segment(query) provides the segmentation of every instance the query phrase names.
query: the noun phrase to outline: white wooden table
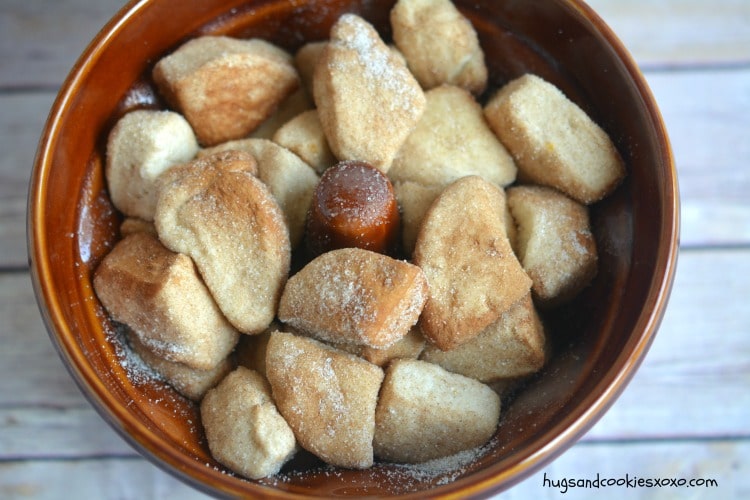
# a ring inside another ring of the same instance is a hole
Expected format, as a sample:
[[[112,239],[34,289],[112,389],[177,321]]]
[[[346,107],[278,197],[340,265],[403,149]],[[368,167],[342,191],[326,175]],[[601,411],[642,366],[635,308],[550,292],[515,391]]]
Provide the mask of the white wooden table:
[[[642,68],[660,106],[673,142],[682,194],[682,247],[673,295],[662,326],[641,369],[617,403],[579,443],[553,463],[500,498],[587,498],[604,493],[610,498],[750,498],[750,309],[748,305],[750,266],[750,0],[593,0],[589,1],[627,45]],[[181,498],[204,498],[140,457],[99,418],[69,377],[47,337],[31,290],[25,240],[25,216],[27,184],[40,131],[56,92],[76,57],[107,19],[122,5],[122,0],[3,0],[0,4],[0,498]],[[717,487],[573,489],[564,494],[544,480],[595,479],[598,473],[601,478],[663,478],[716,480]]]

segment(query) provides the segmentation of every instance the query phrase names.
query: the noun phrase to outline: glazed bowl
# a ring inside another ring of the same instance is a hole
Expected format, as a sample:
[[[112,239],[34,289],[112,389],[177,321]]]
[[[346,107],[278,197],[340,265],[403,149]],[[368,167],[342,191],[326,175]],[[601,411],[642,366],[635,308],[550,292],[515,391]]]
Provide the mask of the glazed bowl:
[[[666,306],[676,266],[679,228],[677,180],[668,138],[657,107],[641,73],[620,41],[591,9],[579,0],[537,0],[533,2],[478,0],[454,2],[476,27],[486,56],[492,89],[525,72],[533,72],[558,85],[609,133],[625,161],[628,176],[613,194],[590,208],[599,251],[600,267],[594,282],[571,303],[545,316],[553,355],[544,369],[505,400],[499,428],[483,455],[457,469],[440,474],[419,474],[383,464],[366,471],[324,469],[314,462],[296,461],[285,467],[285,477],[251,481],[233,475],[212,459],[200,428],[197,407],[160,382],[134,377],[122,361],[113,326],[92,290],[92,272],[117,240],[120,216],[109,201],[103,174],[106,137],[116,120],[131,109],[164,107],[149,76],[156,61],[190,38],[203,34],[261,37],[292,51],[309,41],[326,39],[331,24],[344,12],[356,12],[373,23],[387,41],[389,37],[388,14],[394,0],[144,0],[127,4],[101,31],[75,64],[52,108],[42,136],[30,184],[28,208],[28,240],[33,286],[51,339],[75,381],[98,412],[133,447],[163,469],[206,493],[219,496],[265,496],[269,497],[389,495],[451,497],[482,497],[508,488],[544,466],[576,442],[614,402],[641,363],[655,335]]]

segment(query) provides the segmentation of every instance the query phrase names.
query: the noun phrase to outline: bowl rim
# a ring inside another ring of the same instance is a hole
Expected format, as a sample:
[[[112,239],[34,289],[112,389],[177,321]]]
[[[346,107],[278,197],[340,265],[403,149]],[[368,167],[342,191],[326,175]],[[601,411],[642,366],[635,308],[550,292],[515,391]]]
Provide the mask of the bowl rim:
[[[575,10],[610,47],[635,85],[652,126],[660,149],[660,165],[664,166],[665,181],[660,193],[663,203],[659,234],[668,236],[660,238],[656,254],[658,259],[643,309],[633,329],[640,334],[631,338],[612,366],[587,397],[567,416],[534,441],[538,446],[519,458],[514,465],[499,471],[490,466],[455,482],[430,490],[430,495],[437,498],[480,497],[509,488],[537,472],[567,450],[601,418],[624,390],[641,364],[651,345],[665,313],[675,276],[679,252],[680,210],[679,190],[674,156],[663,119],[649,86],[634,59],[619,38],[597,13],[582,0],[556,0]],[[27,202],[26,238],[31,280],[38,307],[49,336],[63,363],[83,394],[105,421],[128,443],[144,457],[164,471],[197,489],[210,494],[234,495],[237,491],[204,484],[180,465],[180,454],[172,449],[158,449],[136,429],[128,427],[124,409],[113,409],[107,402],[107,391],[99,379],[88,376],[81,367],[86,358],[72,346],[70,326],[66,324],[59,299],[52,286],[50,257],[46,244],[46,225],[43,211],[56,134],[61,127],[61,120],[81,80],[85,78],[111,40],[128,21],[156,0],[130,0],[102,28],[78,58],[58,92],[41,134],[31,174]],[[297,493],[277,490],[252,482],[266,496],[278,498],[304,498]],[[408,494],[405,498],[421,496]]]

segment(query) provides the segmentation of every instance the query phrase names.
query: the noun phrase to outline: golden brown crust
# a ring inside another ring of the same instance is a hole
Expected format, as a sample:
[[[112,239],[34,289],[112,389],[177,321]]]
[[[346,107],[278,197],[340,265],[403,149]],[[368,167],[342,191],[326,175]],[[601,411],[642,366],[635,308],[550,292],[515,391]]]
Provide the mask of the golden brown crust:
[[[417,266],[370,251],[356,248],[345,248],[324,253],[312,261],[288,280],[279,305],[278,316],[280,320],[305,333],[333,343],[346,343],[381,348],[387,347],[403,337],[416,322],[427,297],[427,283],[422,272]]]
[[[170,105],[179,110],[191,124],[201,144],[207,146],[246,136],[274,112],[278,104],[298,88],[299,79],[289,54],[267,42],[258,39],[244,40],[223,37],[205,36],[191,40],[157,63],[153,72],[154,80]]]
[[[458,180],[447,187],[435,201],[424,218],[414,251],[414,261],[425,273],[429,286],[429,298],[420,319],[421,332],[440,349],[449,350],[469,340],[494,321],[530,290],[531,282],[512,251],[506,234],[504,218],[505,197],[501,189],[477,176],[469,176]]]
[[[262,332],[273,320],[280,295],[289,272],[291,253],[289,235],[283,213],[274,197],[262,181],[241,168],[241,162],[224,163],[207,158],[182,167],[161,188],[157,206],[155,222],[160,239],[167,247],[190,256],[199,270],[202,277],[225,316],[240,332],[252,334]],[[227,154],[234,156],[236,152],[218,153],[219,158]]]
[[[279,410],[293,430],[300,445],[331,465],[358,469],[371,467],[373,463],[373,450],[372,446],[375,424],[375,409],[383,373],[380,368],[357,357],[332,348],[316,340],[280,332],[273,332],[268,344],[266,363],[267,375]]]
[[[168,250],[153,236],[146,232],[136,232],[120,241],[104,259],[97,269],[93,280],[96,294],[113,319],[129,326],[147,347],[169,361],[183,363],[193,368],[206,370],[214,368],[232,351],[238,339],[238,333],[225,319],[202,281],[189,257]]]

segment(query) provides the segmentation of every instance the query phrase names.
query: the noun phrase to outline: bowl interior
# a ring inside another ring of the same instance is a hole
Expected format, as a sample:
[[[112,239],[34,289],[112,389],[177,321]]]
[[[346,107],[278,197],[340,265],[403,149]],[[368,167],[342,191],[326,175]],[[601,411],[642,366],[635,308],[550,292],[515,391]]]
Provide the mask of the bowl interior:
[[[197,408],[164,384],[136,376],[122,361],[118,333],[94,295],[91,282],[93,270],[117,240],[120,217],[108,199],[103,174],[106,135],[118,118],[131,109],[164,107],[150,80],[150,71],[156,61],[189,38],[202,34],[225,34],[243,37],[262,37],[293,51],[305,42],[327,38],[330,26],[343,12],[356,12],[371,21],[388,40],[388,13],[394,0],[205,0],[201,2],[163,0],[132,3],[102,30],[71,72],[52,111],[40,145],[30,189],[29,208],[29,238],[33,280],[40,306],[53,340],[76,381],[103,417],[127,440],[154,462],[199,488],[218,495],[303,493],[319,495],[406,494],[436,487],[433,494],[474,494],[502,489],[522,479],[573,443],[611,404],[645,354],[665,307],[676,260],[677,224],[676,178],[666,135],[650,94],[629,56],[601,20],[580,2],[555,0],[529,2],[481,0],[455,2],[477,27],[490,71],[491,90],[526,72],[533,72],[555,83],[609,133],[627,163],[628,177],[612,196],[592,207],[591,214],[600,254],[600,271],[593,284],[571,304],[545,316],[554,354],[548,366],[505,403],[501,424],[485,454],[467,466],[440,474],[421,474],[391,466],[380,466],[367,471],[330,471],[303,454],[286,468],[285,478],[251,482],[231,475],[211,458],[200,429]]]

